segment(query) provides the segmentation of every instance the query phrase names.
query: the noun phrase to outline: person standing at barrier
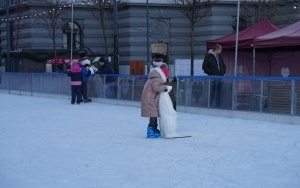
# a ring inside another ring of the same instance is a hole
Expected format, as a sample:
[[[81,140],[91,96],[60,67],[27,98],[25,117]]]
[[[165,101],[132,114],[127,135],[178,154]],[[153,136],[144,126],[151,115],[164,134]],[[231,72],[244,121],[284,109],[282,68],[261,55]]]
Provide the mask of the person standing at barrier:
[[[82,96],[81,91],[81,87],[82,81],[81,83],[82,77],[81,69],[78,63],[74,63],[71,67],[67,72],[67,74],[70,78],[71,76],[71,104],[75,104],[75,100],[77,104],[80,104]]]
[[[84,103],[91,102],[91,98],[90,100],[87,95],[88,83],[90,75],[91,75],[90,66],[89,64],[85,64],[84,66],[81,66],[82,78],[82,87],[83,101]]]
[[[203,71],[208,75],[215,76],[224,76],[226,72],[226,66],[223,59],[221,55],[220,55],[222,51],[222,46],[219,44],[215,44],[212,50],[211,48],[205,56],[202,67]],[[210,105],[211,107],[215,101],[216,107],[220,107],[221,105],[221,100],[222,84],[222,80],[220,79],[212,79],[210,94]]]
[[[160,93],[163,92],[170,92],[173,86],[169,86],[163,85],[167,80],[167,78],[165,74],[161,68],[160,68],[163,63],[161,58],[158,54],[154,57],[153,66],[149,73],[147,82],[146,82],[142,93],[141,102],[141,116],[144,117],[149,117],[149,123],[147,129],[147,138],[156,138],[160,137],[160,132],[157,127],[158,127],[158,124],[157,117],[159,117],[158,103],[160,98]]]
[[[83,51],[79,52],[80,59],[79,61],[81,66],[82,76],[82,88],[81,86],[82,91],[82,95],[83,99],[82,100],[84,103],[89,102],[91,102],[91,99],[88,98],[88,83],[89,77],[92,73],[90,67],[90,61],[87,56],[87,51]]]
[[[100,68],[97,72],[97,74],[102,75],[106,75],[105,80],[105,97],[110,98],[116,98],[117,88],[117,86],[116,81],[114,76],[110,76],[109,74],[114,74],[114,72],[111,64],[105,57],[101,57],[99,60]]]

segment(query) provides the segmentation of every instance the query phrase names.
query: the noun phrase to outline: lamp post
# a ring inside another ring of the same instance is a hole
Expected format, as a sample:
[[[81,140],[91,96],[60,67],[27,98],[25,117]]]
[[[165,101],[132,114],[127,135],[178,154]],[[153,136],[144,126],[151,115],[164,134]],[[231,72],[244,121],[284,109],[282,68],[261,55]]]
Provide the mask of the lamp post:
[[[118,25],[117,27],[118,21],[117,23],[118,19],[118,15],[117,2],[116,0],[113,0],[113,10],[114,26],[114,65],[115,73],[118,74],[119,72],[119,59],[118,42]]]
[[[71,25],[70,23],[71,31],[71,35],[70,33],[71,37],[70,35],[71,40],[70,44],[71,42],[71,47],[70,51],[71,55],[70,54],[71,58],[71,62],[72,64],[73,56],[73,33],[74,25],[73,27],[74,15],[73,17],[74,13],[73,7],[74,1],[75,0],[71,0]]]
[[[237,10],[237,16],[236,31],[236,35],[235,50],[235,59],[234,72],[234,76],[237,76],[237,65],[238,49],[238,43],[239,35],[238,37],[239,33],[239,23],[240,19],[239,21],[240,13],[240,0],[236,0],[238,1]]]
[[[239,32],[239,18],[240,12],[239,14],[240,10],[240,0],[237,0],[237,17],[236,30],[236,34],[235,51],[235,55],[234,72],[234,76],[237,76],[237,65],[238,49],[238,42],[239,36],[238,38]],[[237,99],[236,87],[234,87],[236,83],[236,81],[234,78],[233,82],[232,93],[232,110],[235,110],[236,109]]]
[[[11,58],[10,54],[11,50],[10,41],[10,27],[9,12],[9,2],[11,1],[7,0],[6,1],[6,26],[7,42],[7,53],[6,66],[7,66],[6,70],[9,72],[11,72]]]
[[[146,12],[147,21],[147,73],[151,72],[150,71],[150,61],[149,46],[149,9],[148,0],[146,0],[146,5],[147,9],[146,7],[147,11],[146,10],[147,14]]]

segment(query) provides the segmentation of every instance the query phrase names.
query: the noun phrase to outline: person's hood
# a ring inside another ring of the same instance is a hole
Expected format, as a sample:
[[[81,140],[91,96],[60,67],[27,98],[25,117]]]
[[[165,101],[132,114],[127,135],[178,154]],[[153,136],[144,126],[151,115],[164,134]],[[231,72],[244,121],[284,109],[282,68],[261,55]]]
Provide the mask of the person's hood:
[[[168,68],[168,65],[165,63],[164,63],[159,67],[164,68]]]
[[[154,67],[156,68],[151,68],[150,71],[148,78],[150,79],[153,78],[160,78],[162,79],[164,83],[168,80],[167,79],[165,75],[162,70],[158,67]]]
[[[70,70],[70,72],[76,73],[77,72],[81,72],[81,69],[78,63],[74,63],[76,64],[73,64]]]
[[[216,59],[218,57],[216,56],[218,55],[214,54],[213,49],[210,49],[208,52],[208,54],[212,54]]]
[[[213,49],[210,49],[208,52],[208,54],[216,55],[213,53]]]

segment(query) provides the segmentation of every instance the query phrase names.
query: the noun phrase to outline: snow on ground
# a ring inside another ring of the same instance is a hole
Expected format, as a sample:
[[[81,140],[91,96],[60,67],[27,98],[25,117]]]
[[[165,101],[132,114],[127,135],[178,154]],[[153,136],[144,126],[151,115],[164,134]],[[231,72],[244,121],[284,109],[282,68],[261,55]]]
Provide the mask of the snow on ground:
[[[178,113],[178,124],[179,132],[193,136],[191,138],[177,139],[145,139],[148,119],[140,117],[140,108],[93,103],[73,105],[67,99],[45,98],[4,94],[0,93],[1,100],[0,117],[0,188],[7,188],[154,188],[296,188],[300,188],[300,126],[220,117]]]

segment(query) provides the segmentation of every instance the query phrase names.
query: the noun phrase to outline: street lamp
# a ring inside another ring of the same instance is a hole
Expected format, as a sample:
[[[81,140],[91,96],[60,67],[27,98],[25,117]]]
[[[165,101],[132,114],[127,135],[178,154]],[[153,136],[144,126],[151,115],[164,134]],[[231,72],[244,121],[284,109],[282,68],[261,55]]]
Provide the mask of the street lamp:
[[[146,7],[147,11],[147,17],[146,15],[147,19],[147,73],[151,72],[150,71],[150,61],[149,46],[149,9],[148,0],[146,0],[146,5],[147,9]]]
[[[116,0],[113,0],[113,10],[114,26],[114,59],[115,73],[118,74],[119,72],[119,59],[118,42],[118,25],[117,27],[118,21],[117,23],[118,19],[118,15],[117,2]]]
[[[237,18],[236,29],[236,33],[235,50],[235,55],[234,72],[234,76],[237,76],[237,65],[238,49],[238,44],[239,36],[238,38],[239,32],[239,20],[240,12],[239,14],[240,10],[240,0],[237,0]],[[234,87],[232,87],[232,110],[235,110],[236,108],[237,101],[237,97],[236,88]],[[235,80],[233,80],[233,86],[235,86]]]
[[[237,18],[236,31],[236,35],[235,50],[235,59],[234,72],[234,76],[237,76],[237,65],[238,49],[238,42],[239,36],[238,38],[239,32],[239,25],[240,9],[240,0],[236,0],[238,1],[237,10]]]
[[[71,0],[71,25],[70,23],[71,31],[71,37],[70,35],[71,41],[71,51],[70,49],[71,57],[71,62],[72,64],[73,56],[73,27],[74,29],[73,23],[74,19],[73,16],[74,18],[73,14],[74,16],[73,12],[74,14],[73,8],[74,0]]]
[[[10,53],[11,49],[10,42],[10,24],[9,20],[10,22],[9,15],[9,0],[6,0],[6,22],[7,20],[6,26],[7,42],[7,59],[6,66],[9,65],[6,69],[7,70],[9,71],[7,72],[11,72],[11,58]]]

